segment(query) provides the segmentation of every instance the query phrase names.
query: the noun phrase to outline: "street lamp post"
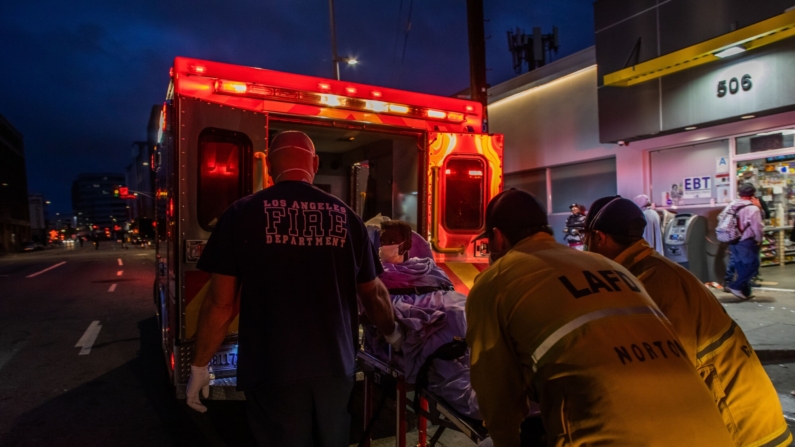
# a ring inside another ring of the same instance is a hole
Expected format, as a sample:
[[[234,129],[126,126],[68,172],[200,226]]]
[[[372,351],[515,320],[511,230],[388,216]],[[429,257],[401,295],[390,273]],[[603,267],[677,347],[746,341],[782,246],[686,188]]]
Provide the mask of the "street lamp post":
[[[340,80],[340,70],[339,63],[344,62],[352,66],[358,63],[357,59],[350,57],[339,57],[337,53],[336,36],[334,5],[334,0],[329,0],[330,27],[331,39],[332,54],[333,70],[336,80]]]

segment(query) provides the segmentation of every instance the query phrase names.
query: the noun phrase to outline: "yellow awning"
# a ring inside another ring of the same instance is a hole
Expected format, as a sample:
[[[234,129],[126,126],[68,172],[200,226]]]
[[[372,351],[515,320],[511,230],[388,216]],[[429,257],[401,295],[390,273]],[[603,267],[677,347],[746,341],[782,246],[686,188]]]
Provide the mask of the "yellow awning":
[[[752,25],[734,31],[709,40],[606,75],[603,78],[603,85],[608,86],[629,86],[644,82],[720,59],[714,54],[729,48],[741,45],[745,50],[751,50],[795,35],[795,10],[793,10]]]

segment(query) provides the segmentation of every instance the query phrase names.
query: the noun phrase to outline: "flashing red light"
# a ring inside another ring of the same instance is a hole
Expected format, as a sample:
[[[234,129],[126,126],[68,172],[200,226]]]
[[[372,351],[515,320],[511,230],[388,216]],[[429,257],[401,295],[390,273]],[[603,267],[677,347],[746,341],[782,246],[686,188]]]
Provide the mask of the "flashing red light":
[[[244,94],[248,92],[248,87],[246,83],[242,82],[228,81],[224,81],[220,80],[215,82],[215,88],[216,92],[226,93],[231,94]]]
[[[119,193],[122,198],[123,198],[129,195],[129,188],[127,187],[120,187],[119,189]]]
[[[161,114],[161,131],[164,132],[166,131],[167,119],[167,104],[165,103],[164,102]]]
[[[169,70],[169,77],[172,78],[173,78],[174,72],[173,68],[172,66]]]
[[[174,207],[173,204],[173,198],[170,198],[169,200],[169,204],[168,213],[169,217],[173,216]]]
[[[173,352],[172,351],[170,358],[171,370],[174,370],[175,368],[175,357]]]
[[[467,105],[466,107],[466,111],[469,112],[473,112],[474,110],[474,106],[470,105]]]
[[[443,111],[435,110],[431,109],[427,109],[426,111],[426,115],[430,118],[444,119],[445,118],[447,114]]]
[[[382,93],[379,91],[373,91],[372,94],[373,97],[377,97],[378,98],[382,97]]]
[[[319,89],[322,90],[330,90],[331,87],[330,84],[326,83],[319,83],[318,86]]]
[[[98,227],[99,226],[95,225],[94,224],[93,229],[98,229]]]
[[[447,119],[453,121],[464,121],[465,117],[463,113],[455,112],[448,112],[447,115]]]
[[[446,169],[445,172],[446,175],[450,175],[454,172],[450,170],[452,169]]]
[[[348,94],[356,94],[357,90],[356,88],[352,87],[346,87],[346,89],[345,89]]]
[[[197,65],[191,65],[189,68],[190,71],[197,74],[205,74],[207,70],[205,66]]]

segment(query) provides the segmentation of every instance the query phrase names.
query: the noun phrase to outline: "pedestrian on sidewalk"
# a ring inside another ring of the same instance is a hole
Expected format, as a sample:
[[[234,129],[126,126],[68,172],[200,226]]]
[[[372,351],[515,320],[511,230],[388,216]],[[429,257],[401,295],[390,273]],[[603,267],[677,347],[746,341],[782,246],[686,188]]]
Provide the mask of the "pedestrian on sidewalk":
[[[756,189],[751,183],[744,183],[738,187],[738,199],[732,201],[721,213],[718,218],[719,222],[727,212],[734,215],[737,223],[737,227],[740,232],[740,238],[738,242],[729,244],[730,259],[724,283],[724,289],[742,300],[752,299],[752,291],[750,283],[757,274],[760,264],[759,256],[763,237],[763,224],[759,202],[755,197]]]
[[[642,211],[646,221],[646,226],[643,237],[650,246],[660,254],[664,254],[661,229],[660,224],[660,218],[656,211],[652,210],[650,198],[647,195],[643,194],[637,196],[633,199],[634,203],[638,205]]]
[[[487,206],[485,233],[476,239],[487,237],[492,265],[477,277],[466,303],[467,331],[466,340],[471,348],[471,378],[483,420],[496,447],[519,447],[520,427],[528,412],[528,399],[539,403],[549,445],[580,445],[665,447],[680,445],[717,447],[734,445],[709,392],[680,349],[680,345],[659,310],[637,280],[625,268],[601,256],[570,249],[555,241],[544,207],[529,193],[513,189],[498,194]]]
[[[737,446],[787,446],[793,439],[784,418],[778,395],[761,363],[742,330],[725,311],[722,305],[700,280],[682,266],[666,258],[651,247],[643,237],[645,222],[644,213],[632,201],[616,196],[600,198],[592,204],[585,231],[588,250],[605,256],[622,265],[640,280],[651,297],[671,323],[688,357],[710,389],[725,423]]]
[[[356,341],[358,337],[358,312],[357,295],[366,314],[394,349],[399,349],[404,335],[394,319],[394,312],[388,291],[378,277],[383,270],[363,222],[344,202],[312,185],[319,163],[312,140],[303,132],[285,131],[275,137],[268,150],[266,164],[274,185],[237,201],[223,213],[211,235],[197,265],[198,269],[211,273],[208,291],[201,305],[194,355],[186,394],[188,406],[200,412],[207,410],[199,398],[200,389],[206,398],[210,381],[208,365],[227,335],[228,327],[239,312],[239,332],[237,385],[246,395],[249,424],[258,446],[275,447],[291,446],[348,447],[350,416],[347,410],[354,384]]]

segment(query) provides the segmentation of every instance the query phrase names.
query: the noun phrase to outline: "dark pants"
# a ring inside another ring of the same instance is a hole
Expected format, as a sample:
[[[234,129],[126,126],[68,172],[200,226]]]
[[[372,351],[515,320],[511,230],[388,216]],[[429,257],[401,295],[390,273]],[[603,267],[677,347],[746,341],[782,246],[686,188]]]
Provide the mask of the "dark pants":
[[[760,266],[760,260],[759,255],[760,251],[760,247],[754,239],[746,239],[729,246],[731,259],[729,264],[733,264],[736,272],[736,279],[729,283],[729,288],[743,292],[746,296],[750,296],[751,290],[749,283],[757,273]]]
[[[344,378],[327,377],[284,386],[276,386],[264,385],[252,391],[246,391],[248,420],[253,434],[259,447],[347,447],[349,443],[350,417],[348,407],[354,384],[354,377]]]

